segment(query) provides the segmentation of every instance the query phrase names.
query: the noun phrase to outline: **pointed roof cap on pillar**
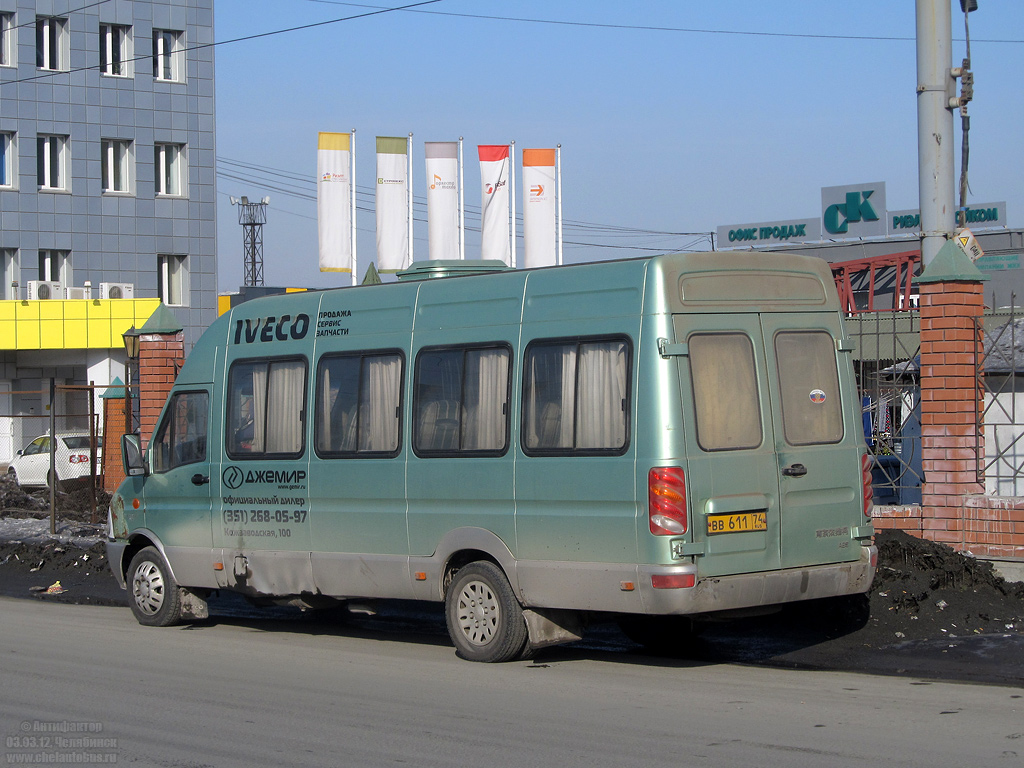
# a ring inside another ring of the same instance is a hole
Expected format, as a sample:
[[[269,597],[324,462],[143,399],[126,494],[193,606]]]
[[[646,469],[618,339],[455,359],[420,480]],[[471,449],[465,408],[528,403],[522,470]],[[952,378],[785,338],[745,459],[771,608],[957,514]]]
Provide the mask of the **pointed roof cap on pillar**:
[[[982,273],[964,251],[951,240],[947,240],[921,275],[915,282],[922,284],[942,282],[980,282],[989,280],[989,276]]]
[[[138,331],[141,334],[174,334],[183,330],[183,326],[173,312],[165,304],[161,302],[153,313]]]

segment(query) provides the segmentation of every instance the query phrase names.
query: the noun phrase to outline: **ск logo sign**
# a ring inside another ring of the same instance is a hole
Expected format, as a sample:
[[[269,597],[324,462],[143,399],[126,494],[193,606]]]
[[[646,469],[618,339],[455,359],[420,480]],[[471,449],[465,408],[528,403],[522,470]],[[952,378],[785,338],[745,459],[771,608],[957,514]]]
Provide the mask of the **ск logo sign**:
[[[876,221],[880,219],[869,201],[869,199],[875,190],[867,190],[860,192],[846,192],[846,202],[842,204],[834,204],[827,207],[824,212],[823,222],[826,231],[832,234],[842,234],[848,232],[848,222],[856,223],[862,221]]]

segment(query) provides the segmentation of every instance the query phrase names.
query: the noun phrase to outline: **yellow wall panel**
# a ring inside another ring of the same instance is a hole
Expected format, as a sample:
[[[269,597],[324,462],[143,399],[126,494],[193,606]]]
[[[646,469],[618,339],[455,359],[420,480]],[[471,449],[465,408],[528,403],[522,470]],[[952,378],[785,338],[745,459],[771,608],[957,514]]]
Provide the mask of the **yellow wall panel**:
[[[132,326],[141,327],[161,303],[156,298],[132,300],[62,300],[40,301],[0,301],[0,349],[121,349],[123,344],[122,334]]]

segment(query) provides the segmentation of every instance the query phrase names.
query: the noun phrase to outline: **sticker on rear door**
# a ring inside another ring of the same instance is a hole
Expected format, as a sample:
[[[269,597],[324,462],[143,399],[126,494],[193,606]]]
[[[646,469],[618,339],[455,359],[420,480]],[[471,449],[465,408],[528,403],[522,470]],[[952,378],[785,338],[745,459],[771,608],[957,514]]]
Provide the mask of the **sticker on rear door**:
[[[809,393],[809,397],[812,403],[821,404],[825,402],[826,398],[826,394],[823,390],[819,389],[814,389]]]

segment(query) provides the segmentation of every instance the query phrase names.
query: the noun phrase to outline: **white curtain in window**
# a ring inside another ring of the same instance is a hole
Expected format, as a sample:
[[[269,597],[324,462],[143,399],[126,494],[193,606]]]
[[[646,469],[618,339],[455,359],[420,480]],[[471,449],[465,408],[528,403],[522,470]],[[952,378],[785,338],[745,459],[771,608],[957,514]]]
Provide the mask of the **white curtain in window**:
[[[626,377],[625,344],[621,342],[581,345],[579,367],[579,397],[577,411],[578,423],[576,449],[610,449],[622,447],[625,443],[625,417]]]
[[[363,365],[363,379],[360,410],[360,420],[359,451],[394,451],[398,446],[398,412],[400,392],[400,359],[394,356],[366,358]]]
[[[298,360],[272,364],[270,369],[267,405],[268,411],[266,443],[266,453],[296,453],[302,449],[302,428],[301,409],[303,401],[304,364]]]
[[[576,414],[575,410],[576,384],[577,347],[567,347],[563,349],[561,379],[561,396],[558,404],[559,416],[559,429],[557,439],[557,444],[552,447],[573,449],[575,445],[574,435]]]
[[[262,453],[265,449],[266,403],[267,381],[267,372],[266,367],[253,368],[252,377],[252,404],[253,432],[250,450],[255,453]],[[246,422],[243,417],[242,426]]]
[[[472,351],[467,354],[465,378],[463,439],[461,447],[465,450],[501,450],[506,444],[506,420],[504,410],[508,388],[508,350],[493,349]]]

